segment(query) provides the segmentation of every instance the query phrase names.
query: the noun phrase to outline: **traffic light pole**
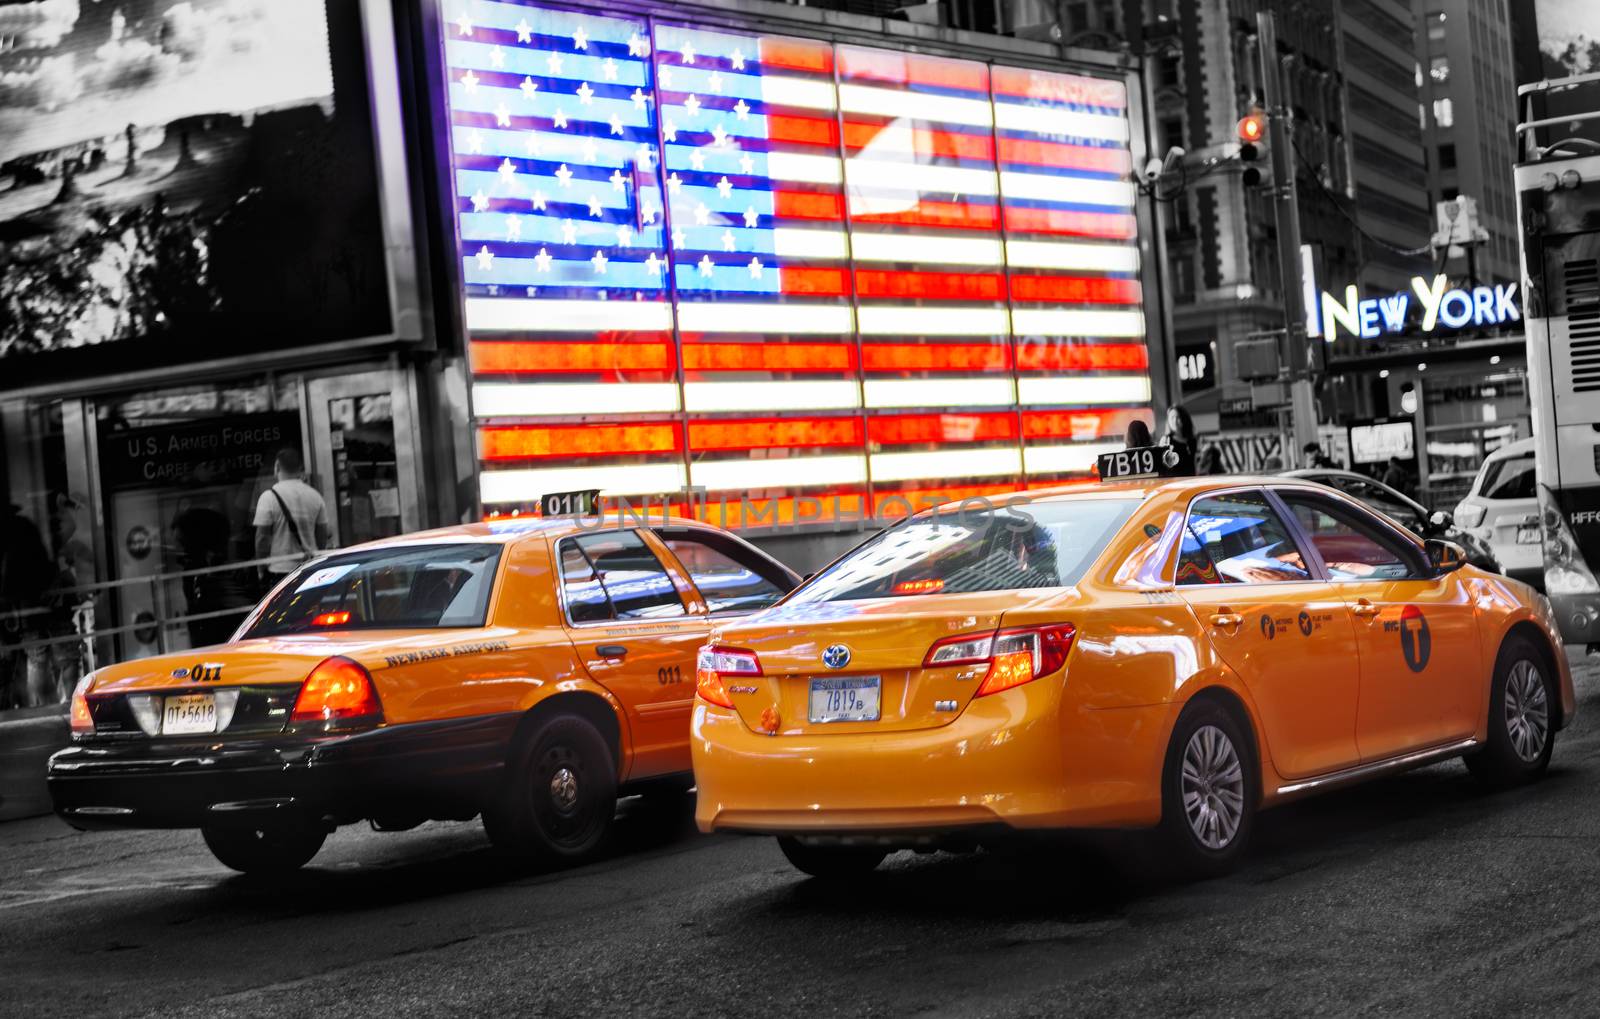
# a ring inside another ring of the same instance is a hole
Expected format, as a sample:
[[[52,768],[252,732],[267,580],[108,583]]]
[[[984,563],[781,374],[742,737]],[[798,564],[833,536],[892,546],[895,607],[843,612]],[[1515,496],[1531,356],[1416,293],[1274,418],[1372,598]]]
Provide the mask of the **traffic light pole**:
[[[1292,464],[1306,444],[1317,442],[1317,419],[1311,380],[1311,362],[1301,284],[1301,233],[1295,181],[1295,164],[1290,112],[1282,80],[1281,62],[1278,56],[1275,15],[1265,9],[1257,14],[1260,65],[1267,124],[1267,138],[1273,173],[1272,192],[1275,212],[1290,386],[1291,427],[1295,449],[1284,458],[1286,466]]]

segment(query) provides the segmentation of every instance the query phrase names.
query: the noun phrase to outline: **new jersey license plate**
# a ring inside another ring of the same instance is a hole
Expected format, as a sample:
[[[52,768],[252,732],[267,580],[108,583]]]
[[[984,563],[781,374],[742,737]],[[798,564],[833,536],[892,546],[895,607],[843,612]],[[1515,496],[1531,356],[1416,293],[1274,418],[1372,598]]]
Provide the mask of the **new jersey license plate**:
[[[162,732],[166,735],[213,733],[216,728],[215,696],[210,693],[166,697],[164,702]]]
[[[863,677],[815,678],[811,680],[809,699],[809,719],[811,723],[822,723],[878,720],[880,716],[880,676]]]

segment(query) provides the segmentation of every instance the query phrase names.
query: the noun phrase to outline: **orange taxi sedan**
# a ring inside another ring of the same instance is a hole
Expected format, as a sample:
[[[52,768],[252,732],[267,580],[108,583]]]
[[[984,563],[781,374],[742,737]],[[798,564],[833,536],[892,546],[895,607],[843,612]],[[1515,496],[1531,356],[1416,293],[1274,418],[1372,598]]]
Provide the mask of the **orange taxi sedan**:
[[[1196,875],[1221,873],[1245,850],[1258,809],[1392,771],[1459,756],[1489,784],[1510,785],[1540,776],[1575,706],[1572,682],[1549,603],[1524,584],[1468,566],[1458,546],[1423,540],[1331,488],[1284,478],[1145,479],[1014,497],[1003,505],[948,507],[915,516],[848,552],[771,610],[720,626],[700,657],[692,744],[701,830],[775,834],[792,864],[815,876],[839,876],[871,870],[894,849],[968,846],[1017,830],[1155,828],[1177,868]]]
[[[564,862],[593,852],[608,830],[619,793],[689,788],[688,724],[696,653],[716,623],[773,603],[799,583],[794,573],[728,532],[678,519],[652,525],[525,519],[467,525],[386,540],[327,555],[293,573],[247,618],[229,644],[106,666],[80,681],[71,704],[72,745],[52,757],[47,780],[57,813],[78,828],[198,828],[218,860],[239,871],[284,871],[309,862],[334,826],[366,819],[380,829],[402,830],[430,819],[468,819],[479,813],[493,842],[525,856]]]

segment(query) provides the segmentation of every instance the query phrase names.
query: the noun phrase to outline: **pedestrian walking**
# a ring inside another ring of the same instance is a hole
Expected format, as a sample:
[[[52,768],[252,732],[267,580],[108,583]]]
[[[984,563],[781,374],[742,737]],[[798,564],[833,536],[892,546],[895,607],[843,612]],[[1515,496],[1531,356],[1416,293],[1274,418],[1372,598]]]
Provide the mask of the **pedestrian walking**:
[[[1324,453],[1319,443],[1315,442],[1307,442],[1302,450],[1308,468],[1321,469],[1336,468],[1338,465]]]
[[[261,572],[263,581],[274,583],[331,543],[331,536],[324,499],[318,491],[303,480],[303,461],[298,449],[284,448],[277,453],[274,464],[275,483],[260,496],[255,510],[254,523],[256,534],[255,550],[257,559],[273,559]]]

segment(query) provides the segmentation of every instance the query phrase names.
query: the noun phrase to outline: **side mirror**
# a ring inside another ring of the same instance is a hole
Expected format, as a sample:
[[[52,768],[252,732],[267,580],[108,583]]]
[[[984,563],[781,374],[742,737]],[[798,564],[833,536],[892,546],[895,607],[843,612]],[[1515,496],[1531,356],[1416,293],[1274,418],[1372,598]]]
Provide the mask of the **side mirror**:
[[[1456,571],[1466,564],[1467,554],[1461,546],[1453,542],[1437,539],[1428,539],[1425,543],[1425,550],[1430,564],[1439,575]]]
[[[1442,532],[1454,527],[1453,516],[1448,512],[1441,510],[1435,510],[1428,518],[1428,524],[1431,529],[1437,532]]]

